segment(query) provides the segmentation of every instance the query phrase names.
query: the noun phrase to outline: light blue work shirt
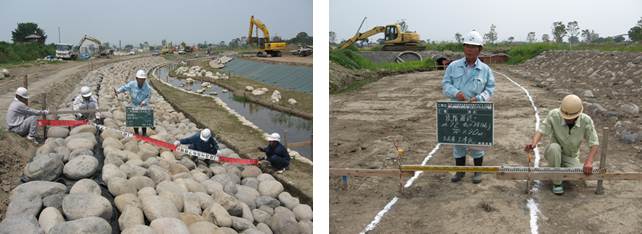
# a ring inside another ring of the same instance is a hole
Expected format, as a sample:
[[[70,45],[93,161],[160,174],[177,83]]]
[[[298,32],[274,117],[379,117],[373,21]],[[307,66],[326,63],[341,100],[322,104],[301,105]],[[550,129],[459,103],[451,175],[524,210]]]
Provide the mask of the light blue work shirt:
[[[148,83],[144,82],[141,88],[139,88],[138,83],[136,80],[134,80],[120,87],[117,91],[121,93],[125,91],[130,91],[131,100],[132,106],[140,106],[141,102],[142,104],[147,105],[151,96],[151,87]]]
[[[456,95],[461,91],[465,96],[467,100],[471,99],[474,97],[481,102],[489,102],[495,90],[495,81],[494,76],[490,68],[484,63],[477,59],[474,67],[470,75],[466,75],[466,58],[464,58],[454,61],[447,67],[446,72],[442,81],[442,86],[444,94],[449,97],[453,101],[458,101]]]

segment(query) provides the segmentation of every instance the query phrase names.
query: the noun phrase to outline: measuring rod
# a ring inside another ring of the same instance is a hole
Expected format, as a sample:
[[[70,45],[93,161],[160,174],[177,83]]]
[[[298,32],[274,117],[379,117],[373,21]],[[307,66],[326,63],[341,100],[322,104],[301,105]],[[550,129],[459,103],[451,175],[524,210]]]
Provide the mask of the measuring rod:
[[[529,172],[529,167],[511,167],[489,166],[455,166],[421,165],[402,165],[401,168],[402,171],[437,171],[460,172],[499,172],[514,173]],[[561,168],[541,167],[536,168],[530,168],[531,173],[583,173],[583,168]],[[593,169],[591,173],[598,174],[606,173],[606,169],[601,169]]]

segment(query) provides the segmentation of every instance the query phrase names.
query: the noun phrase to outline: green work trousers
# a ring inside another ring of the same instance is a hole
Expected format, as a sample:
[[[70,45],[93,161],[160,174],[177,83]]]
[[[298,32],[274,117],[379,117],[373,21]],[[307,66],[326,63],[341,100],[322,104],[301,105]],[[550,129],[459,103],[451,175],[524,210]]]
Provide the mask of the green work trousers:
[[[548,163],[549,167],[554,167],[577,168],[581,168],[584,166],[580,162],[578,157],[574,157],[567,155],[562,155],[562,149],[560,145],[556,143],[549,143],[545,149],[544,155]],[[559,185],[563,182],[559,180],[552,182],[556,185]]]

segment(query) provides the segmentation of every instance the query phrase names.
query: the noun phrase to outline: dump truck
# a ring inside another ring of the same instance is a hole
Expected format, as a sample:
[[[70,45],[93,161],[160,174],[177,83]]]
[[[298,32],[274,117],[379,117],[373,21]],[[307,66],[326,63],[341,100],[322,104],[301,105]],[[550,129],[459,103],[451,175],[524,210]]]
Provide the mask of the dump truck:
[[[73,44],[59,43],[56,44],[56,49],[55,58],[57,58],[73,60],[77,59],[78,55],[78,51],[74,49]]]

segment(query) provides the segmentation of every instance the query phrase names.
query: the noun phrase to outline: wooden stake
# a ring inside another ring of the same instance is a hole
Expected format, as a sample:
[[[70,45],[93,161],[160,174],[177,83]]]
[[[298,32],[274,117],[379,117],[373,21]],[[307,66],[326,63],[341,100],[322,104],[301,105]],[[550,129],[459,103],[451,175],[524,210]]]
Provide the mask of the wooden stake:
[[[43,93],[43,102],[42,106],[43,111],[46,110],[47,107],[46,102],[46,93]],[[43,126],[44,128],[44,138],[46,141],[47,137],[47,126]],[[43,119],[46,120],[47,120],[47,115],[43,115]]]
[[[23,86],[25,89],[28,89],[28,75],[25,75],[24,77]]]
[[[288,141],[287,137],[288,133],[288,130],[285,130],[284,135],[284,142],[287,149],[288,147]]]
[[[602,142],[601,152],[600,161],[600,169],[605,168],[605,164],[608,140],[608,135],[609,129],[608,127],[604,127],[603,131]],[[596,192],[597,195],[602,195],[604,194],[603,187],[603,182],[602,180],[598,180]]]
[[[310,160],[314,161],[313,160],[313,134],[311,134],[311,142],[310,140],[311,151]]]
[[[343,182],[343,184],[344,190],[348,191],[349,189],[349,185],[348,187],[349,183],[348,185],[349,177],[347,176],[342,176]]]

